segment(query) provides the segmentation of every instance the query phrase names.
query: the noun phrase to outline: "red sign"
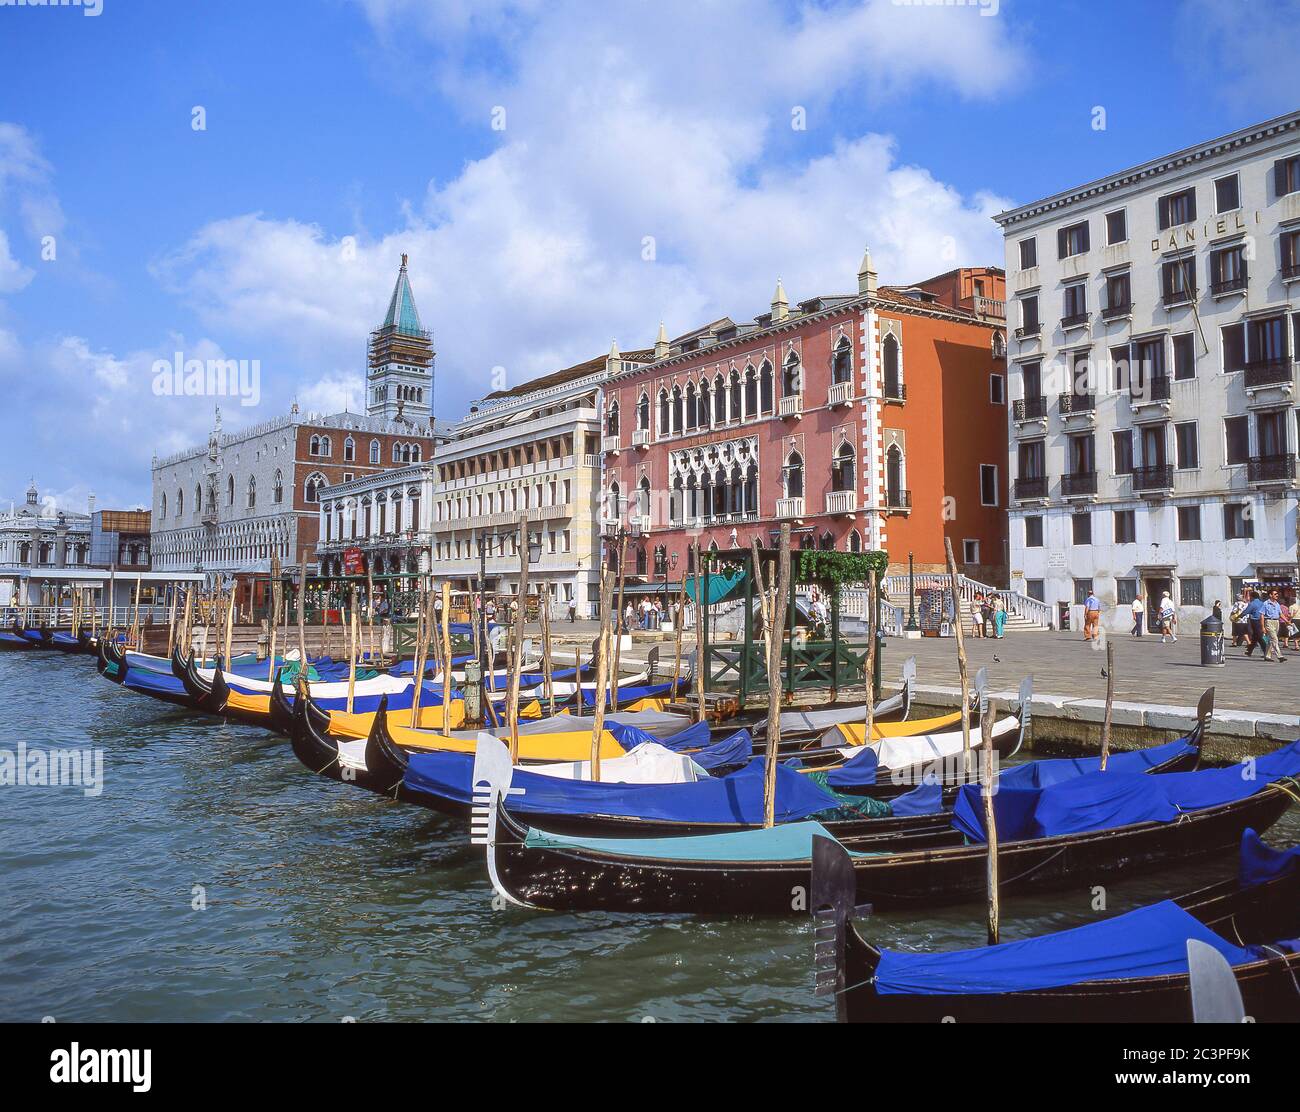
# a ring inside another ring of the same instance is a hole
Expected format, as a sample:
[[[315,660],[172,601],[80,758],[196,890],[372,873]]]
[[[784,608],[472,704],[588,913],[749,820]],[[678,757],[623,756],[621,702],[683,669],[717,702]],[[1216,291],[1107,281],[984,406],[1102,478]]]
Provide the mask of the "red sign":
[[[361,575],[365,573],[365,558],[361,550],[356,547],[351,547],[344,550],[343,555],[343,569],[345,575]]]

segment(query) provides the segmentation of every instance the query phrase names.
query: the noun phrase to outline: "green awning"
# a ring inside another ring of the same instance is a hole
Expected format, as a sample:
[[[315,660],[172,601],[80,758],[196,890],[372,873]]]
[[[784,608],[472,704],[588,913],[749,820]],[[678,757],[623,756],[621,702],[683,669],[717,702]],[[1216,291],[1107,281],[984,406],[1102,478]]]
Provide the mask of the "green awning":
[[[724,573],[712,573],[704,576],[706,587],[706,600],[708,605],[713,605],[726,600],[738,590],[743,584],[747,573],[745,568],[739,567]],[[692,601],[696,601],[696,589],[697,575],[688,575],[685,580],[687,597]]]

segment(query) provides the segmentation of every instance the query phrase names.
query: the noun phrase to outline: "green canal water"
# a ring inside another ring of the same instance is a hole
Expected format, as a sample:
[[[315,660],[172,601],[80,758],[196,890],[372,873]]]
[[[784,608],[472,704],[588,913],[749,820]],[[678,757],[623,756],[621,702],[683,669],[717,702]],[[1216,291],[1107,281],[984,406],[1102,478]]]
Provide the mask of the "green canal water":
[[[286,742],[262,731],[190,715],[101,680],[88,657],[0,654],[0,682],[9,710],[0,729],[0,749],[90,747],[104,751],[104,790],[92,799],[76,787],[0,786],[0,1021],[375,1020],[612,1021],[759,1020],[829,1021],[830,1005],[811,994],[811,936],[807,920],[735,920],[603,914],[564,915],[495,908],[479,849],[469,846],[467,830],[451,821],[313,776],[295,760]],[[968,906],[924,915],[879,915],[865,926],[874,941],[907,949],[981,944],[981,908]],[[1009,900],[1002,911],[1008,939],[1077,924],[1094,917],[1089,890]],[[1116,912],[1226,875],[1231,863],[1219,859],[1111,885],[1108,908]],[[1300,809],[1293,808],[1271,835],[1276,843],[1300,841]]]

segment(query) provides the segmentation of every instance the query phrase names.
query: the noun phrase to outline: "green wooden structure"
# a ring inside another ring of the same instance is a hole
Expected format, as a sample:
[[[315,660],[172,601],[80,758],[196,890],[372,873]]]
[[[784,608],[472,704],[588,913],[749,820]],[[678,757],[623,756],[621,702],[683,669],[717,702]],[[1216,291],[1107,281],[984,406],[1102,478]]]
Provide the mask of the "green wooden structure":
[[[865,586],[873,569],[877,571],[877,592],[868,605],[879,606],[879,581],[889,564],[886,552],[846,553],[828,550],[795,550],[791,555],[790,591],[784,603],[788,608],[783,649],[784,665],[783,690],[788,703],[799,690],[828,690],[833,703],[841,688],[864,683],[869,644],[866,638],[849,642],[840,635],[841,591],[846,585]],[[751,549],[702,553],[705,605],[700,606],[705,693],[735,694],[742,710],[749,695],[768,693],[768,675],[761,630],[761,611]],[[795,637],[799,589],[818,588],[827,599],[829,614],[825,629],[810,629],[807,638]],[[720,603],[744,600],[743,635],[737,642],[710,641],[710,611]],[[778,551],[759,550],[767,583],[776,582]],[[878,636],[872,687],[875,697],[879,697],[884,637]],[[715,589],[715,574],[730,587],[720,598]]]

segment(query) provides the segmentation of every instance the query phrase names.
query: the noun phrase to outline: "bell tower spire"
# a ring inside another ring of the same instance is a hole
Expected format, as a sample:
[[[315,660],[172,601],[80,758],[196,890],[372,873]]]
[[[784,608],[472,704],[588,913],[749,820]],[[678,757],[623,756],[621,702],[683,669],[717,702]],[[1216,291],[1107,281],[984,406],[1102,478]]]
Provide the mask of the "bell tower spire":
[[[404,252],[386,315],[380,327],[371,333],[368,349],[367,394],[366,415],[414,424],[432,425],[435,355],[432,334],[424,329],[414,299],[408,273],[408,257]]]

